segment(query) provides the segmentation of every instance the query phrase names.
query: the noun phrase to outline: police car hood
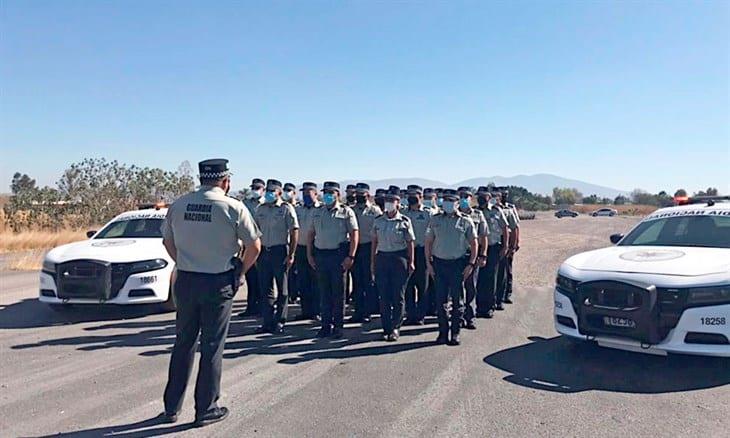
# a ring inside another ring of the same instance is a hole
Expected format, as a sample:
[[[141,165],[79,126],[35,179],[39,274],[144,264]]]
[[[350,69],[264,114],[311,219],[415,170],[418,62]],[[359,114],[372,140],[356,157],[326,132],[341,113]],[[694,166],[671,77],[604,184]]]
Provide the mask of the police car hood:
[[[682,247],[650,246],[616,246],[582,253],[570,258],[564,262],[576,269],[588,271],[652,274],[691,277],[730,272],[730,249],[716,248]]]
[[[89,259],[120,263],[159,258],[170,260],[160,238],[120,238],[118,239],[92,239],[63,245],[53,249],[47,253],[46,259],[55,263],[62,263],[73,260],[84,259]]]

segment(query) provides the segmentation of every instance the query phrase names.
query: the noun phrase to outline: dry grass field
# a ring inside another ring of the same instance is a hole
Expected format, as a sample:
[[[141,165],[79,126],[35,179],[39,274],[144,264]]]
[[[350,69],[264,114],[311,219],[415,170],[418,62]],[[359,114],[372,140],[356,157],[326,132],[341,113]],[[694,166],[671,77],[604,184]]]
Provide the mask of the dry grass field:
[[[648,205],[575,205],[568,208],[583,214],[589,214],[598,209],[607,207],[617,210],[620,215],[633,216],[646,216],[658,209],[659,207]]]
[[[84,231],[70,230],[63,230],[55,232],[51,231],[27,231],[16,233],[9,230],[0,231],[0,254],[4,255],[0,259],[0,269],[17,270],[31,270],[40,269],[43,255],[50,249],[57,246],[76,241],[83,240],[86,238]]]

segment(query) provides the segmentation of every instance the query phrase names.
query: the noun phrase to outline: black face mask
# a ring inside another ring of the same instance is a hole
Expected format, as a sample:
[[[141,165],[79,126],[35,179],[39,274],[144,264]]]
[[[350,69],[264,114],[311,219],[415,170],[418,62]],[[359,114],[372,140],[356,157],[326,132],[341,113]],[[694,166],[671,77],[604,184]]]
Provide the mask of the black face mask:
[[[479,196],[477,200],[478,202],[479,207],[481,207],[482,208],[486,206],[488,202],[487,197],[483,196]]]
[[[382,209],[384,209],[385,201],[385,199],[381,197],[377,198],[375,198],[375,203]]]
[[[409,205],[414,205],[419,204],[419,198],[416,196],[408,196],[407,198]]]
[[[356,203],[361,204],[365,204],[367,199],[367,197],[363,195],[356,195],[355,198]]]
[[[347,195],[346,198],[347,202],[350,203],[354,202],[355,200],[355,195]]]

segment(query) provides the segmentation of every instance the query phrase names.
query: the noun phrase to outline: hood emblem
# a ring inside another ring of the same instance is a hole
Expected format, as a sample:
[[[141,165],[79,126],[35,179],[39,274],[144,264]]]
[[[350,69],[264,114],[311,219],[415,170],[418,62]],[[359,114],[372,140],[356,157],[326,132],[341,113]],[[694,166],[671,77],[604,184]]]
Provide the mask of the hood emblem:
[[[637,250],[633,251],[630,251],[620,255],[619,257],[624,260],[638,262],[643,262],[664,261],[676,259],[685,256],[684,252],[676,250]]]
[[[116,247],[132,245],[137,241],[134,240],[111,240],[107,241],[100,241],[91,243],[91,247]]]

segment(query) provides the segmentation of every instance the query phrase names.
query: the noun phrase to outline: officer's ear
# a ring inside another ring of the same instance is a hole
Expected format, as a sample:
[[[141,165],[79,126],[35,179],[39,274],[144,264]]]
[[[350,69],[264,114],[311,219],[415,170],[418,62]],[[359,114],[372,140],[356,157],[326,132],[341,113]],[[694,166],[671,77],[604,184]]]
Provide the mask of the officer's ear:
[[[228,194],[231,186],[230,177],[226,177],[223,181],[223,187],[222,187],[225,193]]]

